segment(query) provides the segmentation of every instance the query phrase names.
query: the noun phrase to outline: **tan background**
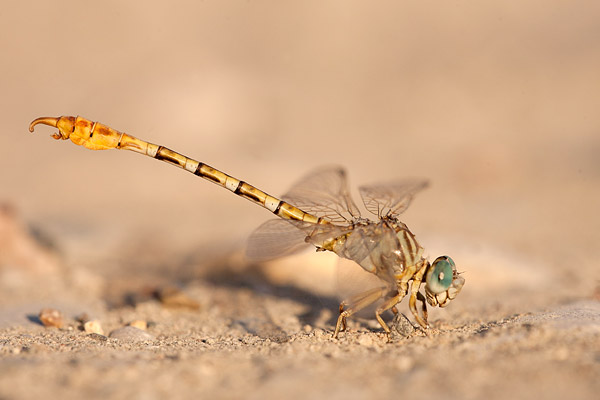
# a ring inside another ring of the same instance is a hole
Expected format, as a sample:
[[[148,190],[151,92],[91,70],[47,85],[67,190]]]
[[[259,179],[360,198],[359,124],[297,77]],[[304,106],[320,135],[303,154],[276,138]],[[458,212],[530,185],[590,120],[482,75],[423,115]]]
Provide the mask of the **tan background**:
[[[16,209],[20,219],[49,236],[60,253],[62,265],[111,281],[122,265],[138,266],[141,275],[146,258],[156,276],[191,257],[186,269],[215,268],[212,259],[238,253],[251,230],[270,217],[267,212],[189,174],[128,152],[92,152],[47,138],[55,130],[40,126],[32,136],[26,126],[37,116],[81,115],[181,152],[278,195],[311,168],[324,164],[341,164],[349,169],[352,185],[409,176],[427,177],[433,185],[414,202],[404,218],[431,256],[450,254],[466,274],[467,285],[448,311],[433,311],[436,319],[469,312],[466,322],[540,310],[580,299],[592,299],[600,280],[597,258],[600,222],[600,4],[594,1],[448,2],[281,2],[259,1],[105,2],[90,5],[75,1],[6,2],[0,14],[0,70],[2,138],[0,153],[0,201]],[[599,344],[594,340],[573,353],[572,377],[581,369],[598,372]],[[308,291],[314,279],[303,273],[281,278],[281,270],[303,271],[303,262],[271,272],[273,279],[295,282]],[[333,293],[329,278],[315,284],[317,293]],[[478,388],[500,383],[502,375],[490,375]],[[598,306],[594,305],[592,332],[598,339]],[[583,380],[582,395],[594,393],[590,381]],[[40,294],[11,289],[17,298]],[[338,386],[322,385],[323,393],[334,394]],[[593,369],[576,354],[590,354]],[[549,364],[543,358],[533,368]]]

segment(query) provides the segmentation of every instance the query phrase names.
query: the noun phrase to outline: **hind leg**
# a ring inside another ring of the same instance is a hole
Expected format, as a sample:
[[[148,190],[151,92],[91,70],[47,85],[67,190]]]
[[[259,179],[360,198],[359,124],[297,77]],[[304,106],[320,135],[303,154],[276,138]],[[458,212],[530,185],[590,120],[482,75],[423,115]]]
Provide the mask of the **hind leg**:
[[[359,294],[343,301],[340,305],[340,313],[336,325],[335,331],[332,338],[337,338],[340,331],[346,329],[346,318],[363,309],[383,297],[388,289],[385,287],[379,287]]]
[[[389,328],[385,322],[381,317],[381,313],[389,309],[391,309],[394,314],[398,313],[396,306],[404,297],[406,295],[402,293],[398,293],[394,296],[389,298],[382,304],[377,308],[375,313],[377,321],[378,321],[386,333],[388,334],[391,332]]]

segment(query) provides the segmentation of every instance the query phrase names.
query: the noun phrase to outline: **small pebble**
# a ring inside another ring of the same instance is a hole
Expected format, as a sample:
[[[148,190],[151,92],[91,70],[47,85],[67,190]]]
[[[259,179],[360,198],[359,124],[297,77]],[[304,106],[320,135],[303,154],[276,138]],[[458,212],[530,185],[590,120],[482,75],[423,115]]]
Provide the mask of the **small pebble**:
[[[57,310],[48,308],[42,310],[39,315],[39,318],[43,325],[47,327],[54,327],[61,328],[64,322],[62,314]]]
[[[200,304],[196,301],[183,292],[177,288],[173,287],[166,287],[159,289],[156,293],[157,297],[163,305],[167,307],[178,308],[183,308],[193,310],[200,310]]]
[[[84,331],[87,333],[95,333],[100,335],[104,335],[104,332],[99,321],[95,320],[91,320],[84,323]]]
[[[392,332],[393,336],[399,335],[400,337],[404,337],[406,338],[411,336],[415,332],[415,328],[404,314],[399,313],[396,314],[392,323]]]
[[[115,330],[110,333],[109,337],[112,338],[124,341],[134,342],[151,341],[155,339],[154,335],[132,326],[124,326],[126,327],[119,328]]]
[[[105,336],[100,334],[95,333],[91,333],[87,335],[87,336],[98,341],[104,342],[108,340],[109,339]]]
[[[128,325],[142,330],[145,331],[147,330],[148,326],[147,322],[143,320],[135,320],[131,322]]]

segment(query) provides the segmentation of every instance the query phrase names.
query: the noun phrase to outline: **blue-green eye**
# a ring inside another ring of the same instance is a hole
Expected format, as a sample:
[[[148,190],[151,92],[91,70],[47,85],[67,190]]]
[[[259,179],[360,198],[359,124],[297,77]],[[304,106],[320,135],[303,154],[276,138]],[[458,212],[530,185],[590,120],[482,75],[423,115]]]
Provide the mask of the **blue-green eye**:
[[[452,259],[446,256],[441,256],[434,261],[426,275],[426,287],[431,293],[438,294],[447,290],[450,286],[452,282],[455,265]]]

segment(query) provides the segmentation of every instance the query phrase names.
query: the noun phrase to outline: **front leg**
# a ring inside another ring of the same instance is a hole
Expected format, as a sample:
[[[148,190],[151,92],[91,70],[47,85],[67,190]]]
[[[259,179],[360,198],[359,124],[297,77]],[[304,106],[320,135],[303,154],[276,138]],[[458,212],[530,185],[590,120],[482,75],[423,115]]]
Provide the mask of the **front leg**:
[[[417,300],[421,301],[422,307],[422,309],[423,319],[427,326],[428,326],[428,313],[426,299],[424,295],[420,292],[417,292]]]
[[[427,310],[425,300],[423,295],[419,291],[420,286],[424,275],[429,265],[429,264],[426,260],[413,276],[413,281],[411,285],[411,294],[409,300],[409,307],[415,318],[419,324],[423,329],[428,329],[427,314]],[[423,319],[419,314],[416,307],[416,302],[417,298],[422,301]]]

